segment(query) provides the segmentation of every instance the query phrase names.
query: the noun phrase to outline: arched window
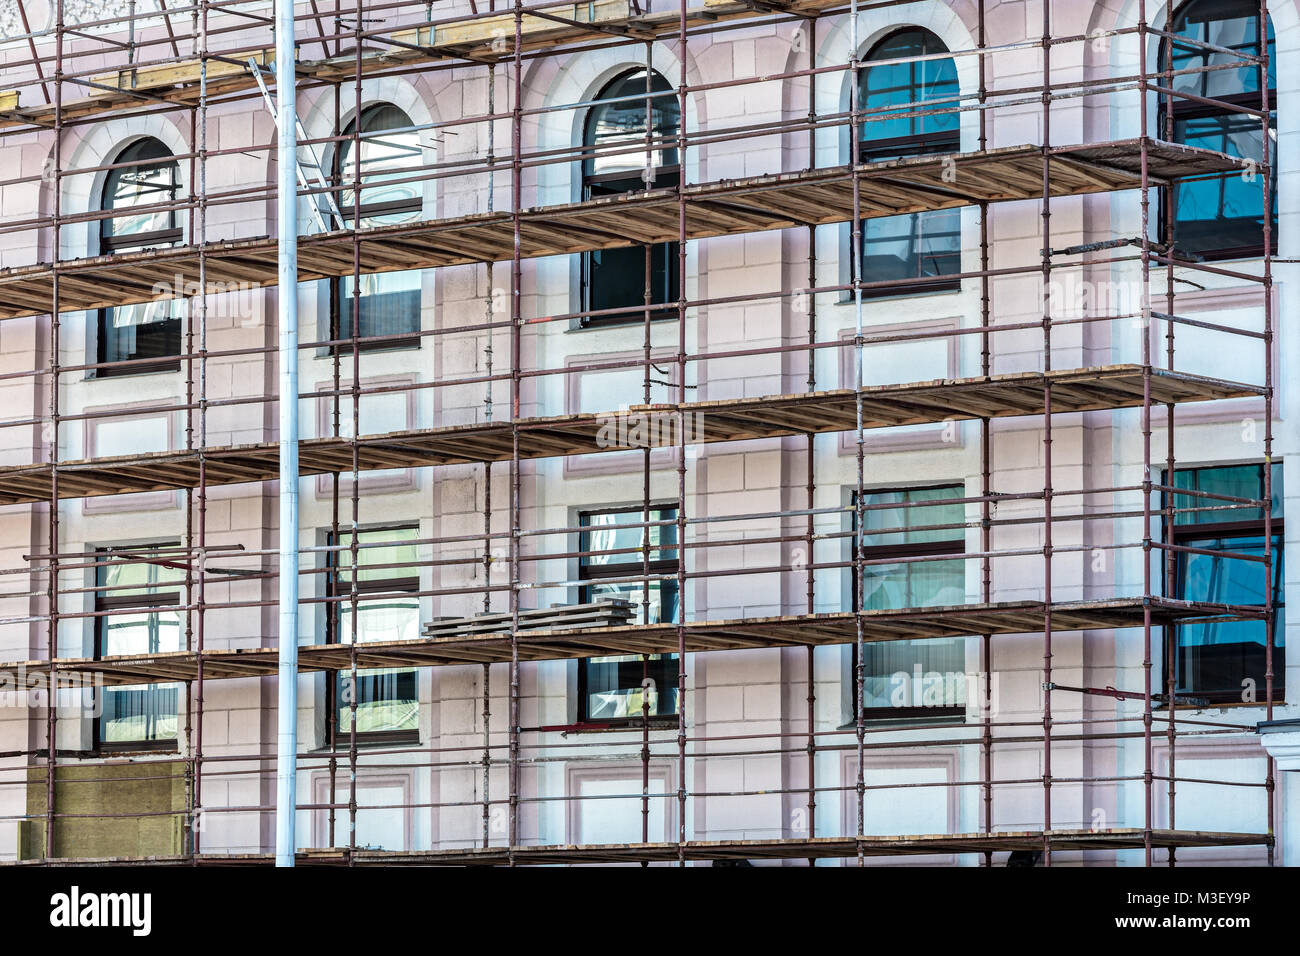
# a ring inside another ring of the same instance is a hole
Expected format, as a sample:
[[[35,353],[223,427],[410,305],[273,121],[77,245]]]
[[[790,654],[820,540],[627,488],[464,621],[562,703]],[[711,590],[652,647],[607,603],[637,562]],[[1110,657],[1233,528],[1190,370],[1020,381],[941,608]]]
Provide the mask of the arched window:
[[[1167,120],[1172,119],[1172,137],[1175,142],[1262,161],[1264,156],[1261,118],[1233,110],[1237,106],[1260,111],[1263,106],[1259,64],[1248,63],[1230,66],[1237,58],[1233,55],[1173,40],[1162,45],[1160,68],[1173,67],[1172,87],[1176,92],[1218,102],[1213,103],[1173,97],[1171,105],[1161,94],[1158,134],[1164,137]],[[1249,257],[1263,255],[1263,179],[1232,172],[1215,177],[1179,183],[1172,188],[1174,244],[1181,254],[1210,259]],[[1260,55],[1259,5],[1251,0],[1193,0],[1182,7],[1174,18],[1172,32],[1178,37],[1251,56]],[[1270,128],[1276,130],[1274,33],[1271,21],[1268,25]],[[1277,193],[1274,173],[1270,215],[1274,248],[1277,241]],[[1269,141],[1270,171],[1275,168],[1276,134]]]
[[[681,176],[676,148],[661,141],[678,136],[681,115],[675,93],[664,78],[657,73],[638,70],[620,76],[603,88],[597,98],[602,101],[590,109],[584,125],[584,147],[598,147],[602,152],[585,156],[582,166],[583,199],[592,199],[644,189],[677,186]],[[644,313],[648,253],[650,304],[677,302],[679,277],[678,242],[667,242],[648,247],[638,246],[596,251],[584,254],[582,276],[584,312],[626,308],[628,312],[597,316],[583,323],[589,325],[640,320]],[[647,115],[650,121],[650,137],[657,142],[646,162]],[[676,314],[661,310],[651,313],[651,319]]]
[[[355,119],[343,130],[346,137],[335,152],[334,179],[339,188],[339,210],[347,227],[355,220],[361,228],[419,220],[423,206],[420,183],[411,181],[422,162],[420,139],[408,115],[391,104],[376,104],[361,111],[359,133]],[[360,275],[358,337],[405,335],[417,333],[420,326],[421,272],[414,270]],[[353,332],[353,278],[350,274],[334,282],[331,300],[331,339],[351,339]],[[390,339],[369,344],[373,348],[389,348],[418,344],[418,339],[398,340]],[[354,185],[360,177],[359,209]]]
[[[114,214],[101,220],[99,243],[101,253],[113,254],[178,245],[183,238],[179,212],[174,208],[156,208],[174,203],[179,195],[179,168],[170,151],[158,139],[142,138],[127,146],[111,161],[99,207]],[[174,299],[101,309],[98,325],[97,359],[101,364],[158,358],[159,362],[100,368],[96,373],[101,376],[176,369],[181,348],[181,304]]]
[[[958,81],[953,58],[918,59],[948,52],[940,40],[924,28],[908,28],[891,34],[872,48],[859,75],[859,109],[867,111],[862,124],[858,156],[861,162],[875,162],[927,154],[957,152],[960,148],[959,115],[956,111],[906,115],[958,106]],[[882,289],[875,294],[895,294],[921,278],[951,275],[960,272],[960,210],[946,209],[864,220],[862,247],[862,281],[897,281],[898,288]],[[917,287],[919,292],[956,288],[958,282],[946,283],[926,282]]]

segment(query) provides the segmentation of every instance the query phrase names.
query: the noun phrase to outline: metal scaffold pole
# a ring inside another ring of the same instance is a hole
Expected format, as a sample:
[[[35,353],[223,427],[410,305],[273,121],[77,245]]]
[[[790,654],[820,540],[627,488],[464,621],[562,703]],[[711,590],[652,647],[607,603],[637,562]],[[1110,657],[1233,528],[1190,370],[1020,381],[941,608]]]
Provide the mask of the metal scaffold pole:
[[[277,170],[279,385],[279,637],[276,832],[276,866],[293,867],[295,859],[296,755],[297,747],[298,513],[297,231],[296,132],[294,29],[293,0],[276,0],[276,69],[278,125]]]

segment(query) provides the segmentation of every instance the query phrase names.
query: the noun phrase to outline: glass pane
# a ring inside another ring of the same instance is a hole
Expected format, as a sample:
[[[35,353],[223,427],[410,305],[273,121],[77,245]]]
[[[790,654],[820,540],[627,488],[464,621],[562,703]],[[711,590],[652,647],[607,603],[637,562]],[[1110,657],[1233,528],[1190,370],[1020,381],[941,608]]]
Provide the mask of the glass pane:
[[[113,362],[140,359],[168,359],[177,357],[182,351],[182,302],[174,299],[112,308],[102,312],[99,333],[103,362]]]
[[[355,691],[357,706],[357,728],[359,733],[418,730],[417,670],[408,668],[358,669]],[[356,636],[358,643],[387,642],[416,639],[419,635],[420,610],[418,597],[398,597],[366,599],[357,603]],[[350,672],[338,672],[339,730],[344,733],[350,732],[352,687]],[[345,602],[341,605],[340,624],[340,643],[352,643],[352,604]]]
[[[580,560],[583,568],[607,568],[614,565],[629,564],[634,565],[633,572],[642,565],[642,545],[648,545],[650,561],[677,560],[677,524],[677,508],[652,508],[649,513],[650,522],[670,522],[665,524],[654,524],[647,528],[613,526],[645,522],[646,516],[642,509],[584,515],[581,522],[589,528],[580,534],[580,550],[585,553]],[[591,552],[604,552],[620,550],[619,554],[591,554]]]
[[[176,162],[156,162],[172,155],[158,139],[143,139],[125,149],[113,163],[140,163],[110,171],[105,181],[102,209],[126,212],[135,207],[174,202],[179,195],[179,176]],[[154,210],[133,215],[121,215],[102,220],[101,237],[114,240],[114,248],[120,250],[132,237],[180,228],[176,210]],[[177,243],[155,239],[143,241],[142,245],[167,247]]]
[[[102,618],[103,638],[103,656],[146,654],[177,651],[182,649],[182,624],[180,612],[160,611],[148,613],[127,613],[108,615]]]
[[[616,80],[603,90],[597,99],[616,99],[620,101],[594,106],[589,113],[585,125],[583,145],[607,149],[644,144],[646,133],[647,104],[645,71],[641,70]],[[652,138],[676,137],[680,124],[680,111],[676,94],[662,76],[654,72],[650,79],[649,111]],[[641,150],[585,158],[583,166],[584,176],[601,176],[628,171],[635,172],[633,188],[644,188],[639,174],[647,165],[646,152]],[[651,168],[677,165],[677,152],[675,148],[652,150],[650,157]]]
[[[1239,621],[1235,622],[1197,624],[1178,627],[1177,674],[1179,688],[1185,691],[1233,695],[1243,693],[1243,682],[1253,682],[1257,700],[1264,697],[1266,632],[1264,621]],[[1226,556],[1179,554],[1177,566],[1180,599],[1255,606],[1265,603],[1263,564]],[[1285,625],[1283,607],[1284,555],[1280,536],[1273,539],[1274,598],[1276,613],[1274,664],[1276,685],[1281,688],[1285,671],[1284,643]],[[1263,555],[1263,537],[1244,536],[1179,540],[1189,547],[1259,556]]]
[[[584,255],[587,291],[585,309],[592,311],[615,309],[631,310],[626,314],[591,317],[590,322],[627,321],[643,318],[645,299],[645,248],[639,246],[594,251]],[[650,247],[650,301],[653,306],[677,301],[678,290],[679,260],[677,243],[663,243]],[[657,311],[652,317],[660,316]]]
[[[1259,5],[1251,0],[1196,0],[1186,5],[1174,21],[1174,32],[1179,36],[1249,55],[1259,55],[1258,22]],[[1224,66],[1237,61],[1233,55],[1180,44],[1175,41],[1173,45],[1172,65],[1175,71],[1184,70],[1201,71],[1174,76],[1173,87],[1176,91],[1209,98],[1217,98],[1259,91],[1259,64],[1245,64],[1232,68],[1206,71],[1209,67]],[[1269,89],[1276,87],[1276,61],[1272,20],[1267,25],[1270,64]]]
[[[162,162],[172,155],[157,139],[142,139],[123,150],[113,163],[140,163],[110,171],[105,181],[102,202],[103,209],[129,213],[101,221],[102,252],[123,252],[138,248],[164,248],[180,244],[179,236],[161,236],[157,234],[180,231],[180,222],[176,210],[156,210],[130,215],[131,208],[175,201],[179,195],[179,173],[176,161]],[[136,359],[173,358],[181,353],[183,305],[179,300],[166,300],[102,310],[99,315],[99,362],[116,362]]]
[[[641,717],[643,701],[642,680],[647,677],[655,682],[648,698],[650,716],[663,716],[677,713],[677,655],[626,655],[583,659],[585,690],[583,720],[606,720]],[[641,548],[647,546],[649,560],[657,564],[652,575],[674,574],[678,556],[676,523],[620,529],[614,525],[643,522],[647,517],[640,508],[626,511],[582,515],[581,522],[590,528],[579,535],[583,577],[589,577],[594,569],[613,576],[634,576],[642,571],[644,558]],[[616,597],[631,602],[636,619],[656,623],[678,621],[681,609],[676,579],[650,581],[647,607],[643,607],[647,592],[640,582],[603,583],[597,578],[582,590],[586,602]],[[650,509],[649,520],[674,522],[679,512],[673,507]],[[622,551],[617,554],[589,554],[609,551]]]
[[[1196,253],[1263,247],[1263,176],[1248,177],[1238,172],[1210,178],[1176,183],[1172,190],[1174,207],[1176,244],[1184,251]],[[1263,159],[1263,134],[1258,119],[1243,114],[1222,113],[1214,115],[1177,119],[1174,125],[1174,137],[1177,142],[1259,161]],[[1271,172],[1274,187],[1271,196],[1273,221],[1277,217],[1276,174]],[[1270,142],[1270,171],[1276,167],[1276,143]]]
[[[959,114],[954,112],[925,116],[895,115],[924,110],[959,106],[956,68],[951,58],[869,66],[861,72],[860,103],[865,110],[897,105],[901,108],[884,113],[885,119],[870,119],[862,125],[863,161],[879,161],[927,153],[952,151],[959,148]],[[942,210],[864,220],[861,271],[865,282],[898,281],[954,274],[960,272],[960,211]],[[932,55],[946,52],[941,42],[925,30],[905,30],[887,39],[872,51],[869,60],[885,60]]]
[[[956,605],[965,601],[965,589],[963,559],[928,560],[890,565],[871,565],[864,568],[865,606],[868,610],[902,609],[916,607]]]
[[[860,74],[859,107],[868,111],[898,106],[897,110],[869,115],[862,128],[862,139],[867,142],[951,132],[955,138],[959,128],[959,113],[945,112],[923,116],[896,115],[915,112],[922,108],[905,104],[924,104],[927,111],[959,106],[957,74],[954,61],[948,58],[907,63],[892,63],[865,67]],[[894,35],[875,47],[868,60],[895,60],[946,53],[946,48],[933,34],[923,30],[906,30]],[[909,155],[905,148],[895,155]],[[895,157],[882,155],[871,158],[879,159]]]
[[[936,525],[961,525],[965,520],[965,506],[961,502],[926,506],[923,502],[956,499],[965,497],[965,488],[960,485],[934,487],[867,493],[866,500],[864,546],[868,548],[887,547],[896,545],[964,540],[964,531],[960,528],[932,528]],[[896,533],[871,533],[892,530],[901,529]],[[897,504],[897,508],[875,506]]]
[[[359,582],[382,581],[386,579],[415,577],[418,573],[418,546],[413,543],[419,534],[416,527],[366,530],[358,533],[357,540],[357,562],[360,568]],[[352,561],[352,533],[344,532],[339,534],[339,550],[334,552],[340,582],[350,585]],[[398,565],[398,567],[376,567],[384,565]]]
[[[418,132],[408,128],[414,124],[405,113],[390,103],[366,109],[362,115],[360,154],[361,205],[362,209],[361,225],[365,227],[416,220],[421,215],[418,206],[422,199],[419,183],[397,181],[411,179],[415,168],[423,164]],[[355,142],[350,138],[340,142],[338,172],[340,186],[347,187],[355,183],[358,172],[355,157]],[[355,209],[355,191],[345,187],[340,194],[339,205],[344,217],[350,219]],[[365,215],[366,208],[385,204],[393,204],[417,207],[384,212],[377,211]],[[355,122],[348,124],[345,134],[350,137],[356,133]]]
[[[864,706],[868,709],[916,708],[921,707],[948,708],[964,707],[966,698],[965,650],[963,638],[935,640],[875,642],[864,645]]]
[[[614,309],[643,310],[647,283],[645,246],[633,246],[587,252],[583,256],[584,310],[595,311]],[[667,242],[650,246],[649,288],[651,304],[677,302],[679,291],[680,258],[678,242]],[[658,173],[648,185],[639,176],[586,182],[584,189],[585,197],[591,199],[617,195],[647,187],[660,188],[675,186],[679,181],[679,173],[674,170]],[[590,323],[630,321],[645,315],[634,313],[621,315],[598,316],[585,320]]]
[[[589,658],[583,662],[586,669],[586,720],[605,720],[642,717],[643,703],[648,702],[648,717],[676,714],[678,709],[678,655],[666,655],[650,655],[645,659],[635,655]],[[647,677],[654,685],[643,688],[643,682]]]
[[[963,639],[868,643],[864,649],[864,705],[868,708],[958,708],[964,706],[966,685]],[[927,505],[923,503],[964,497],[964,485],[945,486],[868,493],[866,505],[892,504],[899,506],[866,511],[865,524],[868,531],[887,531],[865,537],[868,559],[876,549],[917,545],[916,556],[926,555],[926,543],[938,546],[964,541],[965,505],[960,503]],[[939,558],[870,566],[863,568],[863,606],[868,610],[881,610],[958,605],[966,601],[964,560],[960,558]],[[944,529],[924,526],[952,524],[959,527]]]
[[[864,220],[862,244],[862,276],[864,281],[904,280],[955,274],[961,270],[961,251],[960,210],[948,209]]]
[[[416,639],[419,635],[419,601],[417,597],[394,596],[374,599],[359,599],[357,605],[356,636],[358,643],[389,642]],[[352,605],[348,600],[340,603],[341,614],[340,643],[351,643],[353,634],[352,627]]]
[[[159,587],[163,585],[176,585],[184,582],[185,574],[183,569],[169,565],[181,563],[182,559],[173,554],[159,556],[148,548],[130,549],[128,554],[117,553],[124,558],[156,556],[158,563],[151,563],[147,560],[110,560],[101,562],[97,572],[98,585],[105,589],[100,593],[106,597],[140,597],[165,591],[172,591],[175,587]],[[104,551],[104,556],[110,558],[116,554],[114,550]]]
[[[172,683],[104,689],[99,738],[102,743],[123,744],[173,740],[177,739],[179,684]]]
[[[1239,498],[1263,500],[1263,473],[1261,464],[1175,470],[1174,487]],[[1174,499],[1176,525],[1201,524],[1263,520],[1262,509],[1235,505],[1231,502],[1189,495],[1175,494]],[[1274,518],[1282,518],[1282,464],[1274,464],[1271,477],[1272,509]]]
[[[179,684],[167,683],[104,689],[102,709],[98,723],[99,741],[106,743],[125,743],[173,740],[177,737]],[[99,656],[174,652],[184,648],[183,618],[181,611],[169,610],[142,612],[126,610],[98,618]],[[97,570],[97,584],[105,589],[98,596],[98,606],[103,607],[108,601],[125,599],[144,607],[178,603],[185,573],[177,568],[135,561],[102,565]]]
[[[358,733],[388,733],[418,731],[419,710],[416,669],[395,669],[382,669],[358,670],[355,688]],[[350,672],[344,671],[338,674],[339,695],[338,733],[350,735],[352,724]]]
[[[421,286],[421,271],[413,270],[400,272],[368,274],[360,276],[360,320],[359,337],[415,334],[420,328]],[[352,333],[354,281],[352,275],[340,279],[339,290],[340,339],[350,338]]]
[[[359,669],[354,687],[349,670],[336,674],[339,733],[351,733],[351,699],[357,700],[357,733],[417,731],[419,713],[417,669],[407,668]],[[362,597],[357,601],[355,623],[351,600],[339,603],[339,643],[350,644],[354,636],[359,644],[411,640],[420,637],[420,602],[418,596],[397,594],[380,597]],[[395,592],[404,578],[408,581],[418,574],[417,527],[360,531],[357,536],[358,585],[382,589],[385,581],[392,581]],[[348,594],[352,576],[351,532],[338,536],[341,548],[335,559],[339,568],[336,593]]]

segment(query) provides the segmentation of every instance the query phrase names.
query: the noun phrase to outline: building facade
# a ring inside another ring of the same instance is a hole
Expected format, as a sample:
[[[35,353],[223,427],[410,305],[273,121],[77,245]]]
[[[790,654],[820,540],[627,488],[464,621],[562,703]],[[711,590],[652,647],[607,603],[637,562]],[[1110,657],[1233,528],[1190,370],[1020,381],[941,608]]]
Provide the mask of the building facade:
[[[298,846],[318,858],[789,863],[1097,864],[1291,863],[1300,792],[1270,760],[1258,723],[1297,717],[1287,656],[1289,465],[1300,407],[1287,373],[1300,342],[1287,328],[1300,206],[1300,11],[1292,1],[1252,2],[1028,2],[569,4],[456,3],[299,9],[301,510]],[[8,31],[1,105],[0,525],[0,650],[11,679],[0,717],[0,858],[266,855],[274,846],[277,584],[276,121],[257,84],[270,82],[269,4],[209,2],[177,15],[150,3],[85,11],[66,1]],[[49,675],[86,684],[48,702]]]

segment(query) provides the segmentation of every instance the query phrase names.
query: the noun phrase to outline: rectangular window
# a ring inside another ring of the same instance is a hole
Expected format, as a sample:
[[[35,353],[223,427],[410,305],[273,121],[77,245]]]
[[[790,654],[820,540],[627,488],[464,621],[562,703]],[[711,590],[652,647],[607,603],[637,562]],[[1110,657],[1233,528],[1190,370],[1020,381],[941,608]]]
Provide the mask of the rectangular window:
[[[1178,180],[1161,193],[1163,224],[1166,210],[1172,212],[1173,242],[1179,256],[1212,260],[1261,256],[1264,251],[1264,215],[1271,217],[1270,244],[1276,254],[1278,237],[1276,111],[1270,108],[1266,133],[1261,122],[1267,88],[1269,107],[1277,106],[1277,61],[1272,23],[1260,31],[1258,4],[1237,0],[1183,3],[1160,54],[1160,68],[1172,68],[1169,84],[1177,95],[1170,98],[1160,97],[1157,129],[1163,134],[1172,119],[1172,139],[1176,143],[1213,150],[1262,163],[1267,147],[1272,209],[1264,210],[1264,176],[1247,174],[1258,170],[1235,170],[1217,176]],[[1265,35],[1269,69],[1263,78],[1258,64],[1240,58],[1259,57],[1261,32]]]
[[[150,545],[134,548],[100,548],[96,571],[96,657],[173,652],[183,649],[183,615],[167,607],[181,604],[184,576],[175,558],[158,557],[157,551],[165,545]],[[102,689],[102,711],[96,721],[96,745],[103,750],[172,749],[177,741],[180,683],[156,683]]]
[[[134,365],[96,369],[97,377],[177,370],[181,366],[178,357],[182,350],[182,326],[183,304],[179,298],[103,309],[100,314],[97,359],[98,363],[113,363],[141,360],[158,360]]]
[[[1262,175],[1249,176],[1233,172],[1214,177],[1203,177],[1177,182],[1170,187],[1174,218],[1175,242],[1180,254],[1213,259],[1255,257],[1263,254],[1264,201]],[[1181,144],[1212,150],[1261,162],[1264,157],[1264,136],[1259,118],[1245,114],[1204,110],[1199,112],[1184,110],[1175,112],[1174,141]],[[1270,139],[1269,148],[1273,241],[1275,252],[1278,208],[1276,182],[1276,143]],[[1258,109],[1258,102],[1251,102],[1252,108]]]
[[[582,587],[581,600],[586,603],[614,597],[631,602],[635,621],[645,623],[678,622],[680,603],[676,578],[680,556],[677,546],[677,507],[652,507],[649,512],[650,522],[671,522],[647,527],[617,527],[645,522],[645,511],[638,509],[586,513],[580,516],[580,578],[590,582]],[[677,654],[604,656],[579,661],[579,722],[633,721],[642,718],[644,701],[652,718],[677,714],[679,663]],[[645,584],[647,558],[650,582]]]
[[[868,220],[863,221],[863,280],[869,282],[892,280],[905,287],[919,279],[960,273],[961,233],[960,209],[944,209]],[[959,282],[914,285],[916,292],[958,288]]]
[[[861,280],[870,283],[889,281],[897,284],[863,291],[868,297],[955,290],[960,288],[960,280],[917,282],[945,276],[955,276],[961,272],[961,209],[952,208],[931,210],[862,220]],[[913,156],[959,152],[960,142],[955,125],[956,117],[945,117],[944,129],[898,140],[877,138],[860,144],[859,161],[863,163],[878,162]]]
[[[647,276],[647,247],[639,245],[591,251],[582,255],[583,310],[593,312],[618,309],[626,311],[584,317],[583,326],[599,326],[643,321],[645,313],[647,280],[649,284],[649,305],[662,307],[651,311],[650,320],[676,318],[680,276],[679,243],[666,241],[649,247],[649,272]],[[585,199],[596,199],[614,196],[646,188],[648,183],[625,172],[586,177],[584,191]],[[648,186],[657,189],[677,186],[680,173],[674,168],[656,170],[656,177]]]
[[[965,504],[950,501],[965,496],[963,485],[867,492],[865,499],[863,558],[872,563],[863,567],[862,589],[854,578],[853,605],[856,610],[860,596],[866,610],[919,608],[963,604],[966,598],[963,553],[965,549]],[[962,637],[905,641],[871,642],[864,646],[864,706],[867,719],[934,718],[961,718],[965,712],[965,646]]]
[[[352,533],[339,534],[340,550],[331,554],[330,594],[344,599],[334,603],[336,627],[332,640],[349,645],[355,638],[358,643],[405,641],[419,637],[420,612],[418,568],[417,528],[412,526],[361,531],[357,536],[357,599],[355,615],[352,600]],[[397,741],[418,739],[418,670],[411,668],[358,669],[355,687],[348,669],[337,671],[333,692],[336,738],[349,736],[352,728],[352,699],[356,702],[357,734],[373,741]]]
[[[422,274],[418,269],[399,272],[362,274],[360,278],[360,295],[356,305],[359,313],[358,338],[404,336],[379,341],[358,343],[361,351],[411,347],[419,344]],[[353,330],[354,309],[353,292],[355,284],[351,275],[333,281],[333,300],[334,319],[330,336],[340,342],[338,349],[349,349]]]
[[[1174,596],[1182,600],[1257,606],[1265,604],[1267,587],[1272,587],[1275,610],[1273,667],[1275,700],[1283,697],[1285,668],[1284,625],[1284,564],[1282,508],[1282,465],[1272,466],[1272,582],[1266,582],[1264,564],[1238,556],[1263,557],[1264,521],[1262,509],[1197,495],[1174,494],[1174,527],[1165,529],[1165,539],[1175,545],[1213,553],[1173,552]],[[1222,703],[1264,699],[1267,632],[1263,620],[1179,625],[1173,628],[1176,691]],[[1176,469],[1172,487],[1236,498],[1263,500],[1263,464]]]

